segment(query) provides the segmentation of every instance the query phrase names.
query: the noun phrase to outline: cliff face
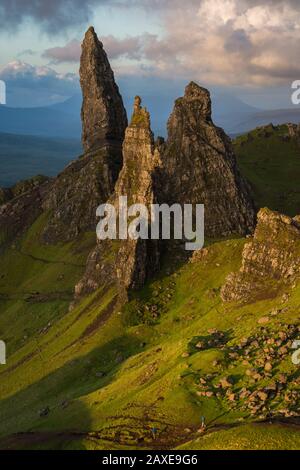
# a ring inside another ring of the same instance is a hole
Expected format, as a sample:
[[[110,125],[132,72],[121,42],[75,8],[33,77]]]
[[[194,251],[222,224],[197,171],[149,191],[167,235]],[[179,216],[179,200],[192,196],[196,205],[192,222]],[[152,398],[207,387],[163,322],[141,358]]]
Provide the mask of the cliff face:
[[[261,209],[258,214],[258,223],[252,240],[245,244],[242,256],[242,265],[239,272],[230,274],[227,279],[225,284],[222,289],[221,296],[224,301],[243,301],[247,302],[271,296],[279,291],[279,289],[292,285],[300,275],[300,217],[291,218],[268,209]]]
[[[76,297],[94,290],[102,284],[113,282],[118,284],[120,297],[126,299],[128,291],[142,287],[148,277],[158,269],[160,256],[159,249],[159,242],[155,240],[129,239],[113,242],[106,240],[99,240],[96,247],[88,258],[85,276],[76,287]],[[116,184],[114,192],[108,202],[115,207],[117,216],[119,212],[119,196],[126,196],[128,206],[135,204],[143,204],[147,207],[158,201],[157,190],[157,170],[161,164],[159,152],[154,143],[153,134],[150,127],[150,118],[146,109],[140,106],[141,100],[136,96],[132,120],[126,130],[123,146],[123,166]],[[112,254],[113,259],[105,260],[105,252],[107,248]],[[132,217],[127,218],[128,225],[132,221]],[[134,218],[139,215],[138,212]]]
[[[131,123],[126,130],[123,146],[123,166],[115,189],[114,204],[117,204],[119,196],[127,196],[128,200],[128,204],[144,204],[148,209],[150,218],[150,204],[158,203],[157,184],[157,170],[161,164],[159,152],[154,143],[153,134],[150,127],[150,118],[146,109],[140,106],[141,101],[139,97],[136,97]],[[119,283],[121,287],[125,292],[129,289],[136,289],[143,286],[147,278],[157,270],[159,266],[159,242],[156,240],[134,240],[130,239],[122,241],[117,257],[116,264],[116,272]]]
[[[72,240],[80,233],[89,230],[95,230],[96,221],[95,212],[99,204],[106,202],[112,193],[122,164],[122,143],[127,122],[126,112],[108,60],[102,45],[94,31],[91,27],[87,32],[83,42],[80,69],[80,78],[83,96],[82,115],[82,124],[83,130],[82,141],[85,152],[84,156],[73,162],[57,177],[53,183],[50,194],[44,204],[44,209],[50,211],[51,216],[42,238],[48,243]]]
[[[119,146],[124,137],[124,132],[127,125],[127,118],[122,99],[114,79],[114,75],[103,47],[96,34],[93,27],[90,27],[86,33],[82,46],[82,51],[80,67],[80,80],[83,97],[83,101],[81,114],[82,120],[82,141],[85,152],[91,152],[103,147],[104,143],[110,145],[115,145]]]
[[[300,139],[300,124],[299,124],[287,123],[288,133],[291,138],[295,138]]]
[[[177,99],[172,113],[168,122],[168,138],[163,158],[166,185],[165,190],[165,199],[170,202],[189,203],[201,203],[205,205],[205,235],[211,237],[235,234],[245,234],[253,230],[255,223],[255,212],[246,182],[239,173],[230,140],[222,130],[214,125],[211,118],[211,103],[209,91],[192,82],[186,87],[184,97]]]
[[[86,155],[76,160],[67,166],[65,170],[55,179],[52,185],[51,190],[43,205],[44,209],[50,211],[50,216],[49,221],[43,233],[43,240],[48,243],[55,243],[59,241],[68,241],[73,239],[82,232],[95,230],[96,222],[96,209],[101,202],[105,202],[111,194],[120,169],[120,154],[118,150],[110,149],[108,152],[106,148],[99,150],[94,156]]]
[[[43,211],[42,204],[49,191],[51,183],[49,178],[41,176],[19,182],[15,186],[8,190],[0,190],[0,197],[3,196],[2,201],[0,198],[0,245],[10,242],[15,238],[23,234]]]
[[[166,144],[159,139],[155,145],[151,131],[149,114],[140,105],[141,99],[136,96],[131,123],[126,130],[123,146],[123,166],[116,184],[114,193],[109,200],[117,209],[119,196],[127,196],[129,204],[142,203],[148,206],[152,203],[205,204],[205,236],[223,236],[236,233],[244,234],[254,229],[255,213],[247,185],[238,172],[230,141],[221,129],[215,127],[211,119],[211,103],[208,91],[191,82],[186,88],[184,97],[177,100],[168,123],[169,138]],[[118,248],[112,248],[115,243],[110,243],[114,256],[114,263],[101,262],[101,257],[105,259],[104,250],[104,243],[100,241],[89,257],[85,276],[76,287],[76,296],[95,289],[104,283],[117,281],[122,297],[126,298],[128,291],[142,287],[147,279],[158,269],[160,258],[160,243],[154,240],[129,240],[120,240]],[[106,240],[105,245],[110,245]]]

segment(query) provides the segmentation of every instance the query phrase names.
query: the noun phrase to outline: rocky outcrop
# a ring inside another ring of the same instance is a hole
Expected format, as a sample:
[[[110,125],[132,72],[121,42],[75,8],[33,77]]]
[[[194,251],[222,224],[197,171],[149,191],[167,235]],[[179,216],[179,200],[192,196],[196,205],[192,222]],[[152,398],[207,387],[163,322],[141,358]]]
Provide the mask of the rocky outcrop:
[[[11,188],[1,188],[0,186],[0,205],[4,204],[5,203],[11,199],[12,199],[12,193],[10,189]]]
[[[201,203],[205,205],[205,235],[211,237],[226,236],[232,234],[245,234],[252,231],[255,225],[255,212],[248,187],[237,168],[235,157],[230,140],[222,130],[213,124],[211,116],[211,101],[209,91],[192,82],[186,87],[184,97],[177,99],[172,113],[168,122],[168,138],[163,156],[165,191],[165,199],[170,203],[192,204]]]
[[[157,191],[157,170],[161,164],[159,151],[154,144],[153,134],[150,127],[150,118],[149,114],[145,108],[141,108],[141,98],[135,97],[134,110],[130,124],[126,130],[123,146],[123,167],[116,185],[114,199],[114,204],[118,204],[118,198],[121,196],[127,196],[128,200],[128,204],[144,204],[148,209],[150,218],[150,205],[159,202]],[[143,286],[145,282],[159,267],[159,240],[133,240],[129,238],[126,240],[122,241],[116,260],[116,272],[118,280],[122,290],[126,293],[128,290],[137,289]]]
[[[83,101],[81,114],[82,120],[82,141],[85,152],[93,152],[98,149],[103,147],[104,143],[108,145],[115,145],[120,146],[124,137],[124,132],[127,125],[127,118],[122,99],[118,87],[115,82],[114,75],[103,47],[96,34],[93,27],[90,27],[86,33],[82,46],[82,51],[80,67],[80,81],[83,97]]]
[[[29,192],[46,182],[50,182],[51,178],[42,175],[38,175],[31,178],[17,182],[15,185],[9,188],[0,188],[0,205],[5,203],[14,198],[20,196],[25,193]]]
[[[287,126],[288,131],[288,135],[292,138],[295,138],[300,139],[300,124],[298,124],[288,123]]]
[[[69,164],[63,172],[59,174],[53,183],[49,195],[45,201],[43,207],[51,213],[43,234],[43,240],[47,243],[55,243],[59,241],[69,241],[75,238],[81,233],[88,231],[95,231],[96,223],[96,210],[98,205],[106,201],[113,192],[114,186],[120,170],[120,157],[118,149],[111,149],[108,151],[104,148],[92,156],[86,155]]]
[[[91,27],[87,32],[83,42],[80,69],[80,77],[83,95],[82,118],[83,135],[82,140],[85,151],[84,155],[72,163],[55,179],[49,196],[44,204],[44,209],[50,212],[49,221],[43,233],[43,240],[48,243],[71,240],[84,231],[95,230],[96,224],[96,208],[110,197],[122,165],[122,144],[127,123],[126,112],[108,60],[102,45]]]
[[[15,238],[23,234],[33,223],[43,211],[43,202],[50,190],[50,179],[43,177],[37,177],[32,179],[23,181],[19,183],[9,190],[9,192],[4,192],[7,196],[6,202],[0,205],[0,246],[12,241]]]
[[[223,236],[235,233],[244,234],[254,229],[255,213],[246,183],[238,172],[230,141],[221,129],[215,127],[211,119],[211,104],[209,92],[194,83],[190,83],[186,88],[184,97],[177,100],[168,124],[169,137],[166,144],[159,138],[155,144],[150,127],[150,119],[147,110],[141,108],[141,101],[139,97],[135,97],[134,110],[131,122],[126,131],[123,146],[123,166],[116,184],[114,194],[109,200],[117,209],[119,196],[127,196],[129,204],[142,203],[148,206],[152,203],[188,203],[192,204],[203,203],[205,207],[205,226],[206,236]],[[129,239],[120,241],[117,249],[111,248],[117,244],[112,243],[110,249],[114,253],[113,270],[111,260],[109,260],[110,269],[105,261],[103,242],[99,242],[89,257],[85,276],[76,287],[77,296],[95,289],[111,280],[116,281],[124,299],[129,291],[142,287],[147,279],[159,268],[161,244],[158,240]]]
[[[76,298],[92,291],[101,285],[117,283],[119,292],[119,297],[125,301],[128,291],[142,287],[147,279],[159,268],[159,240],[144,240],[140,239],[134,240],[129,238],[124,240],[113,241],[105,240],[98,241],[97,246],[89,256],[85,275],[75,288]],[[145,108],[141,108],[141,99],[136,96],[131,122],[126,130],[123,146],[123,166],[116,184],[114,193],[108,202],[114,206],[118,215],[119,211],[119,196],[127,196],[128,206],[141,203],[149,207],[150,204],[157,202],[157,170],[161,164],[159,152],[154,143],[153,134],[150,128],[150,119],[149,114]],[[128,224],[132,221],[128,218]]]
[[[230,273],[221,291],[221,296],[224,301],[241,301],[248,302],[269,297],[277,294],[280,289],[286,286],[291,286],[300,275],[300,217],[291,218],[268,209],[261,209],[258,214],[258,221],[253,239],[245,244],[242,256],[242,265],[238,273]]]
[[[118,249],[118,244],[116,241],[104,240],[97,243],[91,252],[90,252],[86,262],[86,268],[83,276],[76,285],[74,291],[74,301],[71,305],[71,308],[84,296],[96,291],[99,287],[108,288],[117,285],[117,281],[115,265],[116,256]]]

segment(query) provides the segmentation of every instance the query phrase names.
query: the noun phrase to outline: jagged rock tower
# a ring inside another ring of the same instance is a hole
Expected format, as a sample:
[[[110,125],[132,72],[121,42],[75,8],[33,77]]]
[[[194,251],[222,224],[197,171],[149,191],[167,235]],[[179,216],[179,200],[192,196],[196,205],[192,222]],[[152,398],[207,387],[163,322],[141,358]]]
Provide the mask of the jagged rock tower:
[[[83,130],[82,139],[85,155],[72,163],[55,179],[49,195],[44,204],[44,208],[50,211],[51,216],[43,234],[43,240],[49,243],[72,240],[79,234],[88,230],[95,230],[96,221],[95,212],[99,204],[106,202],[112,193],[122,164],[122,144],[127,123],[126,113],[120,93],[114,79],[113,73],[102,45],[92,27],[86,33],[82,46],[82,52],[80,70],[80,78],[83,96],[82,115],[82,124]]]
[[[118,203],[119,196],[126,195],[128,198],[128,204],[143,204],[148,208],[150,217],[150,205],[158,202],[158,196],[156,192],[157,182],[157,170],[161,164],[159,152],[154,143],[153,134],[150,127],[150,116],[146,108],[141,108],[141,98],[137,96],[134,102],[134,109],[130,125],[126,129],[123,147],[123,166],[116,184],[114,200],[115,204]],[[116,272],[120,287],[125,293],[129,290],[142,287],[147,279],[158,269],[160,256],[159,249],[159,241],[155,240],[133,240],[129,238],[121,243],[116,262]]]
[[[93,27],[90,27],[86,33],[82,46],[82,52],[80,66],[80,82],[82,90],[83,100],[81,113],[82,123],[82,143],[86,153],[95,151],[105,145],[115,145],[120,148],[124,135],[124,131],[127,125],[127,118],[122,99],[106,54],[101,43],[96,34]]]
[[[253,238],[245,244],[242,255],[242,264],[240,270],[237,272],[229,274],[221,291],[221,296],[224,301],[255,302],[255,301],[278,295],[279,292],[294,284],[300,278],[300,215],[292,218],[265,208],[259,211],[258,216],[258,221]]]
[[[86,272],[83,278],[76,287],[75,292],[77,298],[83,294],[94,290],[101,285],[109,283],[117,283],[120,300],[126,300],[129,291],[142,287],[147,279],[159,268],[160,256],[160,244],[158,240],[133,239],[129,238],[113,244],[106,241],[98,241],[97,246],[90,255],[88,259]],[[119,213],[119,196],[127,196],[128,205],[137,204],[143,204],[150,209],[150,204],[158,202],[157,185],[158,170],[161,164],[160,155],[154,143],[153,134],[150,127],[150,117],[146,108],[141,108],[141,98],[137,96],[134,102],[134,109],[130,124],[126,129],[123,147],[123,166],[116,184],[114,192],[108,202],[116,207],[116,212]],[[105,252],[108,248],[115,258],[108,262],[104,262]]]
[[[150,116],[146,109],[141,107],[141,97],[135,97],[133,114],[130,124],[126,129],[123,145],[123,166],[116,183],[114,192],[105,200],[98,195],[97,204],[108,201],[118,210],[119,196],[126,196],[128,205],[142,203],[148,207],[153,203],[204,204],[206,236],[223,236],[235,233],[244,234],[254,229],[255,213],[247,186],[238,171],[230,140],[221,129],[215,127],[211,119],[211,104],[209,92],[192,82],[186,88],[184,97],[176,100],[174,109],[168,123],[168,140],[166,144],[159,140],[155,145],[150,125]],[[114,144],[122,135],[125,121],[121,99],[101,43],[97,39],[93,29],[89,29],[84,40],[81,64],[81,82],[84,100],[82,109],[83,131],[83,143],[89,155],[97,152],[100,144],[114,148]],[[129,238],[115,243],[107,240],[99,242],[88,258],[86,273],[75,289],[75,297],[79,297],[104,285],[117,284],[121,299],[126,300],[129,291],[143,287],[145,281],[159,268],[161,244],[158,240]],[[109,173],[109,168],[105,171],[101,170],[101,175]],[[101,120],[96,119],[97,114],[102,116]],[[99,68],[95,67],[99,60]]]
[[[254,230],[255,223],[255,212],[247,185],[237,169],[236,161],[230,141],[222,129],[215,126],[212,121],[211,114],[211,101],[209,91],[192,82],[185,89],[184,97],[177,99],[172,113],[168,121],[168,138],[163,157],[165,188],[165,200],[169,202],[197,204],[201,203],[205,205],[205,235],[211,237],[227,236],[234,233],[243,235]]]

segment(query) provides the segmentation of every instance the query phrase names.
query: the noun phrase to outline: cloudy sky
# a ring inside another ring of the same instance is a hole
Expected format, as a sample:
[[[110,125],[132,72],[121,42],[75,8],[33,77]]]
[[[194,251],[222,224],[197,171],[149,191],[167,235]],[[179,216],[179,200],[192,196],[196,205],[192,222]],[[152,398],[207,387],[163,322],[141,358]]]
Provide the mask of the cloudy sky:
[[[7,104],[13,106],[36,106],[62,101],[78,92],[78,69],[81,40],[88,26],[93,24],[106,49],[118,80],[127,93],[144,92],[150,94],[172,93],[176,96],[184,83],[192,79],[211,89],[234,94],[247,103],[263,108],[291,107],[291,83],[295,80],[300,80],[299,54],[300,50],[300,0],[178,0],[0,0],[0,79],[6,80],[8,95]]]

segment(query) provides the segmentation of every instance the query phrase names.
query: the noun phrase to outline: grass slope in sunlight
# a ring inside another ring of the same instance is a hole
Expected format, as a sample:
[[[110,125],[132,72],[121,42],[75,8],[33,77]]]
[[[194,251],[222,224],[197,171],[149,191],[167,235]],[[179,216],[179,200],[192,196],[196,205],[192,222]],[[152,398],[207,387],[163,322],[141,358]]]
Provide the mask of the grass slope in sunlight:
[[[288,130],[286,125],[273,127],[270,125],[262,128],[258,128],[248,133],[236,138],[233,142],[235,151],[238,158],[238,162],[241,172],[251,184],[252,191],[255,202],[258,208],[267,207],[272,210],[276,210],[285,214],[292,216],[300,213],[300,190],[299,186],[300,174],[300,141],[295,138],[288,138]]]
[[[114,288],[100,289],[69,311],[73,287],[82,274],[86,257],[94,241],[94,234],[87,234],[75,242],[56,246],[40,246],[39,235],[48,217],[44,215],[37,220],[24,239],[8,249],[1,257],[0,302],[0,334],[8,345],[8,364],[0,368],[0,436],[0,448],[97,448],[101,449],[146,448],[176,448],[180,446],[195,448],[231,448],[234,439],[241,448],[257,448],[259,431],[265,448],[300,446],[299,432],[285,427],[246,427],[253,420],[241,399],[232,405],[225,396],[201,396],[200,378],[205,378],[213,388],[222,377],[231,377],[236,395],[244,386],[252,387],[241,359],[230,360],[229,352],[243,337],[255,334],[259,329],[258,319],[267,314],[281,301],[281,297],[246,305],[222,304],[219,293],[227,273],[239,268],[244,239],[220,241],[210,245],[205,260],[192,263],[178,261],[177,267],[172,267],[168,258],[159,277],[150,283],[120,311]],[[268,325],[271,335],[279,331],[279,325],[298,322],[300,291],[298,287],[293,289],[282,313],[270,318]],[[283,371],[292,378],[298,371],[289,359],[276,364],[275,377]],[[224,333],[224,342],[198,350],[198,341],[210,341],[214,335],[212,328]],[[208,434],[200,436],[198,431],[203,414],[207,422]],[[151,427],[158,428],[157,439],[153,441]],[[273,409],[279,409],[285,405],[279,400]],[[231,430],[223,427],[234,426]]]

